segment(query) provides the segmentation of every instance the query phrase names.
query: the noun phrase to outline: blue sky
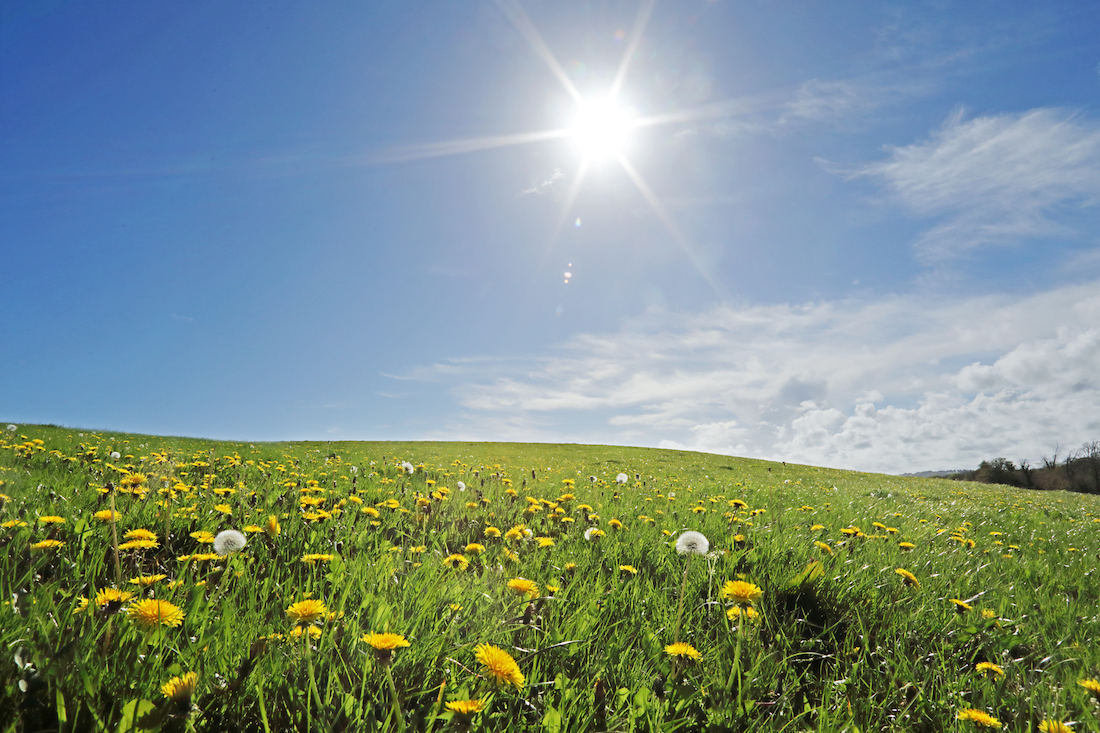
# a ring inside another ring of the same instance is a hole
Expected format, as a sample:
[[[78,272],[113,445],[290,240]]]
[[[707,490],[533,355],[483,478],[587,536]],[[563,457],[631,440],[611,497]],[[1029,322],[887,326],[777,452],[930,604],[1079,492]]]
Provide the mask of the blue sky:
[[[8,1],[0,9],[0,420],[231,439],[477,439],[664,446],[886,472],[965,467],[994,456],[1032,460],[1100,436],[1100,6],[1093,2],[806,2],[703,0],[174,3]],[[614,92],[604,147],[580,146],[577,110]]]

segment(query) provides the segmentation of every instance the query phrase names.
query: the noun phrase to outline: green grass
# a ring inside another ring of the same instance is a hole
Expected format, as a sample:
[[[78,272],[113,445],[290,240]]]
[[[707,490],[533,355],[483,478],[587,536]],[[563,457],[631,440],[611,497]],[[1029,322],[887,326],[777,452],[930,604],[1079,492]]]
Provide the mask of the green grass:
[[[1098,703],[1080,681],[1099,677],[1100,497],[843,471],[677,451],[597,446],[476,443],[234,443],[23,426],[0,437],[0,589],[10,602],[0,608],[0,730],[372,731],[533,730],[939,731],[981,729],[980,723],[956,719],[961,710],[980,709],[1011,731],[1034,731],[1042,721],[1074,722],[1075,730],[1098,730]],[[185,614],[178,627],[140,628],[128,609],[143,596],[168,601]],[[731,620],[720,589],[731,579],[751,582],[763,590],[750,621]],[[498,685],[475,652],[482,643],[499,647],[517,663],[524,685]],[[193,532],[248,531],[244,552],[211,560],[179,558],[212,551]],[[133,529],[151,530],[159,546],[120,552],[117,582],[111,523],[94,517],[115,501],[118,542]],[[307,598],[323,601],[327,613],[312,625],[295,627],[286,609]],[[361,637],[376,632],[400,633],[408,642],[386,662]],[[168,701],[161,686],[188,671],[198,673],[191,703]],[[677,555],[674,541],[686,529],[704,533],[711,545],[706,556]],[[129,602],[97,607],[96,594],[115,587],[135,594]],[[481,700],[483,709],[464,720],[446,707],[461,700]],[[514,577],[535,581],[540,592],[532,599],[507,587]],[[665,652],[677,640],[699,652],[698,661]],[[491,537],[520,523],[531,530],[530,538]],[[129,579],[156,574],[167,576],[144,591]],[[451,554],[464,554],[467,569],[443,567]],[[985,661],[1004,673],[990,678],[976,669]],[[272,515],[281,527],[276,536],[262,529]],[[907,585],[898,568],[912,572],[920,586]],[[333,555],[328,561],[302,562],[306,554]],[[486,546],[481,555],[465,551],[470,542]],[[589,527],[606,534],[586,541]],[[56,539],[60,547],[32,547]]]

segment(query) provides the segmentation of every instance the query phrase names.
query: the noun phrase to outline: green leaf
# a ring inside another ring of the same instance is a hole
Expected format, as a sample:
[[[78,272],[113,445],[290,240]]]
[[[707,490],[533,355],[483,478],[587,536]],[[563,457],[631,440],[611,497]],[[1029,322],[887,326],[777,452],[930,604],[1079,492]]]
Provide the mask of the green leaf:
[[[150,701],[143,699],[136,699],[128,702],[123,708],[123,714],[116,733],[123,733],[134,730],[146,730],[159,727],[161,721],[154,715],[158,707]]]
[[[542,722],[542,728],[549,733],[557,733],[561,727],[561,714],[556,708],[548,706],[544,715]]]
[[[815,560],[810,562],[801,572],[792,579],[790,583],[791,587],[795,587],[812,584],[824,574],[824,569],[823,564],[819,561]]]

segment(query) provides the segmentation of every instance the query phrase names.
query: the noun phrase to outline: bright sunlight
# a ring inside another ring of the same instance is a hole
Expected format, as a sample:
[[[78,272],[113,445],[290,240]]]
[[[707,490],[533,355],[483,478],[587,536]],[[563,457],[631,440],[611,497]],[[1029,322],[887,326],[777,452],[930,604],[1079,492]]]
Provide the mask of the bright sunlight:
[[[635,126],[633,118],[629,111],[608,97],[581,103],[570,133],[586,162],[594,162],[618,155],[623,149],[629,135]]]

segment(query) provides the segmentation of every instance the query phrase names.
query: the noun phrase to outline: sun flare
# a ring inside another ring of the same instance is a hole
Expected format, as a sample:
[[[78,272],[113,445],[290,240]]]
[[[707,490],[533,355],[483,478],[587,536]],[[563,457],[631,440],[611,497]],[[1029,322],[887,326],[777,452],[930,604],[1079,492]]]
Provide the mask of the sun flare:
[[[609,98],[602,98],[581,103],[570,131],[570,135],[586,162],[593,162],[620,155],[635,125],[633,117],[628,110]]]

